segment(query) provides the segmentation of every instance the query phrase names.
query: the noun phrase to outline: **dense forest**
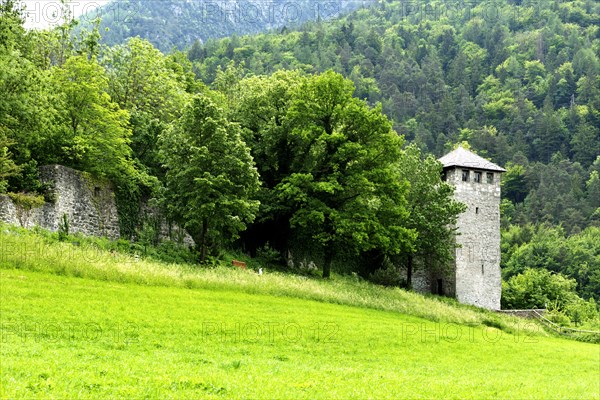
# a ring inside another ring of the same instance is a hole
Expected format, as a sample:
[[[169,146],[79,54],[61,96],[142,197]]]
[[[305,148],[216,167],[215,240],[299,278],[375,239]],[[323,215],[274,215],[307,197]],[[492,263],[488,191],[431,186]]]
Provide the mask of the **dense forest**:
[[[576,322],[596,307],[582,299],[600,299],[600,5],[592,1],[503,1],[451,6],[446,2],[426,2],[414,9],[399,1],[381,1],[332,21],[308,22],[297,28],[283,27],[277,32],[196,42],[185,51],[163,53],[148,41],[137,37],[109,46],[101,42],[101,21],[79,31],[74,21],[49,31],[26,31],[14,0],[0,0],[0,191],[31,205],[48,194],[36,175],[39,165],[58,163],[110,179],[115,185],[123,238],[152,237],[153,224],[140,213],[141,202],[150,201],[162,208],[169,219],[186,227],[195,240],[199,259],[206,264],[226,246],[235,245],[276,265],[285,265],[291,254],[311,254],[322,265],[324,277],[332,270],[359,275],[384,284],[411,285],[398,277],[398,268],[442,268],[454,252],[451,226],[464,207],[452,200],[452,188],[440,180],[441,167],[435,159],[460,142],[506,168],[502,200],[504,305],[511,307],[540,307],[551,303]]]

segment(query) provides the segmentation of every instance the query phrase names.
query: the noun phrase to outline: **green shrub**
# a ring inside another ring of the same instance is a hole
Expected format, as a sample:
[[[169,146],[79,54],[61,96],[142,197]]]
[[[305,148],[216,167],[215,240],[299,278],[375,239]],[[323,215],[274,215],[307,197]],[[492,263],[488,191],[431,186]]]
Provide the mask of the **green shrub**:
[[[573,323],[577,326],[581,325],[587,321],[592,321],[598,319],[598,312],[596,304],[594,300],[586,301],[580,298],[576,298],[567,303],[564,308],[565,314],[569,316]]]
[[[570,326],[571,322],[570,318],[562,312],[558,310],[552,310],[546,314],[546,318],[556,324],[562,326],[566,327]]]
[[[274,270],[279,270],[283,271],[288,269],[280,252],[270,246],[268,242],[261,248],[257,248],[256,261],[262,266]]]
[[[194,251],[183,245],[181,245],[172,241],[164,241],[152,249],[151,257],[169,263],[176,263],[180,264],[185,263],[194,264],[198,259],[198,255]]]
[[[70,226],[67,214],[63,214],[58,228],[58,235],[59,241],[64,241],[68,238],[70,229]]]
[[[512,277],[507,282],[503,282],[502,301],[502,309],[525,309],[546,308],[550,311],[549,319],[562,326],[570,326],[571,322],[577,326],[598,317],[598,311],[594,300],[586,301],[577,295],[576,290],[577,282],[573,279],[567,278],[560,274],[555,274],[543,269],[528,269],[523,273]]]
[[[399,269],[393,266],[387,266],[387,268],[381,268],[370,274],[368,280],[376,284],[388,287],[406,287],[406,280],[401,276],[403,276]]]

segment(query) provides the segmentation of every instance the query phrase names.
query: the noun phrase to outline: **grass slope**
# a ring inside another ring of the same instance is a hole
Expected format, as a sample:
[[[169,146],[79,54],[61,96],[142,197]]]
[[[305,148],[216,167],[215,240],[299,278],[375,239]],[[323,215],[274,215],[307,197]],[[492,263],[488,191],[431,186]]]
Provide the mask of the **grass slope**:
[[[76,398],[118,397],[189,398],[193,397],[282,398],[399,398],[596,398],[600,395],[598,385],[599,353],[597,345],[529,335],[512,335],[490,327],[443,324],[390,312],[225,290],[195,290],[98,281],[15,270],[1,270],[2,350],[2,397],[39,397]]]
[[[272,274],[261,277],[251,273],[221,269],[196,271],[184,266],[170,266],[134,260],[69,245],[47,243],[44,238],[20,230],[1,233],[0,284],[0,393],[3,398],[97,398],[101,397],[202,398],[596,398],[600,395],[600,346],[548,337],[522,322],[400,291],[384,289],[339,278],[330,283]]]

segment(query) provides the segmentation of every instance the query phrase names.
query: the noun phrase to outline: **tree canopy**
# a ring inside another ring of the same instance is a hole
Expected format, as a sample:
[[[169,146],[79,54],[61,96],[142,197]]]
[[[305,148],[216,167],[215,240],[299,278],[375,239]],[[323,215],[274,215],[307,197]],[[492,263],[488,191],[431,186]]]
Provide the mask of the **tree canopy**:
[[[254,220],[259,204],[253,197],[259,186],[258,175],[248,148],[241,138],[239,126],[226,120],[223,115],[223,110],[219,109],[211,99],[199,94],[186,107],[181,118],[167,131],[161,135],[161,158],[167,171],[165,198],[168,212],[192,234],[200,251],[200,262],[206,261],[209,250],[215,250],[224,244],[236,238],[239,232],[245,230],[247,224]]]

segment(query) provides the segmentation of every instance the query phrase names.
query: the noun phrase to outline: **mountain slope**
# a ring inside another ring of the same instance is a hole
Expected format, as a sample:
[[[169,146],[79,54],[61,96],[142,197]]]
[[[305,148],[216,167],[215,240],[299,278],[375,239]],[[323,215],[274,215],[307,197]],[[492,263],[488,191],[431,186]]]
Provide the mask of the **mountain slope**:
[[[102,18],[101,28],[104,42],[110,45],[119,44],[128,38],[138,36],[147,39],[164,52],[175,48],[184,49],[197,40],[203,42],[210,38],[220,38],[229,36],[256,33],[286,26],[297,25],[307,21],[331,19],[369,3],[374,0],[324,1],[298,0],[291,2],[285,0],[257,1],[232,0],[209,2],[200,0],[118,0],[91,12],[81,18],[83,27],[89,27],[92,20],[98,16]]]

